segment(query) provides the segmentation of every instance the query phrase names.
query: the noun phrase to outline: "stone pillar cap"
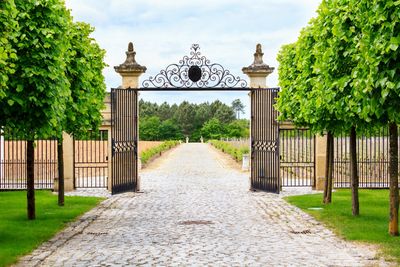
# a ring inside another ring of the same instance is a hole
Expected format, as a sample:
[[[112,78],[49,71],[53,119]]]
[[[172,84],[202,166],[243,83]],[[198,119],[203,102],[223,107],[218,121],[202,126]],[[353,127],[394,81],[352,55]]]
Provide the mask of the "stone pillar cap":
[[[243,73],[248,74],[256,73],[259,74],[271,74],[274,70],[274,68],[268,65],[263,62],[263,57],[264,53],[262,52],[262,48],[261,44],[257,44],[256,47],[256,51],[254,54],[254,61],[250,66],[242,68]]]
[[[144,66],[142,66],[136,62],[135,57],[136,53],[134,50],[133,43],[129,42],[128,46],[128,50],[126,53],[127,57],[124,63],[120,64],[119,66],[115,66],[114,68],[116,72],[121,74],[124,73],[143,73],[148,69]]]

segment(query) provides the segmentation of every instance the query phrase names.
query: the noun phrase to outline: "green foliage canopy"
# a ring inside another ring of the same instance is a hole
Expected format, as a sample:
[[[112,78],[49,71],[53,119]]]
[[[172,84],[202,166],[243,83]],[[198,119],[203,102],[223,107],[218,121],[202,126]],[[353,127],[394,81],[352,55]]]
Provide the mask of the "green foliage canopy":
[[[101,125],[102,117],[101,111],[104,107],[104,100],[106,92],[106,87],[102,70],[106,65],[104,62],[105,51],[101,49],[94,39],[89,36],[95,30],[88,24],[80,22],[75,23],[71,22],[69,29],[69,59],[66,69],[67,77],[70,83],[71,97],[67,107],[66,119],[63,127],[66,132],[77,135],[81,135],[85,133],[89,130],[95,130]]]
[[[9,75],[14,73],[15,69],[16,51],[13,45],[15,43],[18,32],[18,23],[16,19],[17,14],[17,10],[15,4],[13,0],[4,0],[0,2],[0,64],[0,100],[6,96],[7,84],[9,80]]]
[[[70,16],[63,2],[57,0],[16,0],[15,4],[18,11],[16,18],[19,26],[14,47],[17,57],[15,61],[15,71],[9,75],[6,96],[0,99],[1,110],[0,117],[2,124],[12,128],[25,138],[32,140],[36,137],[46,137],[53,136],[62,131],[61,121],[65,116],[66,105],[70,97],[69,82],[65,74],[65,61],[68,44],[67,36]]]

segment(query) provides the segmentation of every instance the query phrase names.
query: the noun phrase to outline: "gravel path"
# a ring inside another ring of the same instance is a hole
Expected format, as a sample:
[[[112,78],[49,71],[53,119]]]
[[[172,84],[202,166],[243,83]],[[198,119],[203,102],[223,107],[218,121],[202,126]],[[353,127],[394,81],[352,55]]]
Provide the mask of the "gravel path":
[[[21,261],[20,266],[118,266],[122,265],[173,266],[376,266],[385,265],[385,262],[376,260],[374,251],[370,248],[343,241],[306,214],[294,207],[289,205],[279,196],[262,192],[254,193],[248,191],[248,175],[230,166],[229,160],[206,144],[183,144],[155,162],[141,173],[143,193],[128,193],[110,197],[98,207],[84,215],[81,219]]]

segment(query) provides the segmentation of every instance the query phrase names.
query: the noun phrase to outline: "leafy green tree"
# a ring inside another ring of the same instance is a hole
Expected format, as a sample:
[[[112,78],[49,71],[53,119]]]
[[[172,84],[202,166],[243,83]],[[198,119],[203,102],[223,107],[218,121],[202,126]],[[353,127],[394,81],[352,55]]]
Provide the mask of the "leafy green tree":
[[[205,123],[201,130],[201,133],[204,139],[205,138],[206,140],[211,139],[218,139],[224,136],[226,132],[224,125],[216,118],[214,118]]]
[[[209,103],[207,102],[199,105],[198,104],[196,108],[195,123],[195,127],[196,129],[200,129],[204,124],[206,122],[212,118],[213,116],[212,112],[211,114],[211,109]]]
[[[17,14],[17,10],[15,5],[14,0],[5,0],[0,2],[0,43],[0,99],[6,97],[7,93],[7,84],[9,80],[9,75],[15,72],[16,51],[14,47],[15,39],[19,32],[19,28],[18,23],[16,19]]]
[[[149,141],[153,141],[160,140],[160,127],[161,123],[160,118],[156,116],[151,116],[153,117],[142,118],[140,119],[139,128],[139,136],[141,140]]]
[[[249,121],[247,120],[241,119],[243,120],[236,120],[230,123],[226,126],[226,137],[233,137],[237,138],[244,137],[248,138],[250,134],[249,127],[250,129]]]
[[[390,208],[389,233],[395,236],[399,234],[398,227],[399,194],[398,183],[398,124],[400,124],[400,64],[400,38],[399,34],[400,30],[400,17],[397,15],[399,10],[399,5],[398,1],[388,0],[374,0],[370,1],[362,0],[353,5],[355,9],[354,13],[357,24],[357,28],[360,29],[360,38],[358,42],[358,46],[360,50],[360,54],[357,60],[357,65],[354,69],[352,74],[354,77],[353,85],[356,91],[354,94],[354,101],[361,103],[359,114],[365,121],[373,125],[389,126],[390,150],[390,161],[389,165],[390,187]]]
[[[101,111],[104,107],[104,100],[106,92],[106,88],[104,78],[102,71],[106,65],[104,62],[105,51],[101,49],[94,39],[89,36],[95,30],[88,24],[80,22],[75,23],[71,20],[68,29],[69,44],[68,45],[68,63],[66,67],[66,74],[70,84],[71,96],[67,105],[65,119],[61,122],[64,131],[75,136],[83,136],[89,131],[97,131],[102,121],[102,116]],[[63,159],[62,133],[59,132],[58,143],[59,181],[59,205],[64,205],[64,186]]]
[[[214,113],[214,117],[223,123],[228,123],[232,122],[235,118],[235,116],[234,112],[231,107],[230,107],[225,104],[223,104],[217,109],[215,115]]]
[[[66,71],[70,84],[71,96],[67,109],[67,115],[63,129],[70,134],[79,135],[84,134],[91,130],[96,131],[102,122],[102,117],[101,110],[104,109],[104,100],[106,92],[106,87],[104,77],[102,72],[106,64],[104,63],[105,51],[101,49],[94,39],[89,36],[95,30],[90,25],[82,22],[71,23],[69,29],[69,58]]]
[[[19,25],[19,30],[14,47],[17,57],[15,61],[15,71],[9,77],[5,96],[0,99],[0,104],[2,108],[0,112],[0,120],[2,124],[14,130],[19,136],[27,140],[27,184],[28,218],[35,219],[34,176],[34,140],[38,137],[45,138],[56,135],[63,129],[60,123],[65,117],[66,106],[70,97],[69,82],[65,74],[65,61],[68,43],[66,36],[68,32],[68,23],[70,16],[62,1],[54,0],[16,0],[15,4],[18,12],[16,19]]]
[[[244,114],[244,110],[245,106],[244,105],[241,101],[240,99],[236,99],[232,102],[231,106],[234,111],[236,115],[236,118],[239,119],[240,119],[240,114]]]
[[[145,117],[156,116],[158,115],[158,105],[155,103],[148,102],[143,100],[144,99],[140,99],[139,102],[139,113],[141,117]]]
[[[365,121],[359,117],[358,111],[361,105],[354,96],[353,78],[352,72],[357,63],[357,58],[359,57],[358,44],[360,31],[356,24],[355,18],[357,15],[354,8],[357,2],[352,1],[338,1],[323,1],[319,9],[313,33],[315,37],[316,41],[314,52],[316,59],[314,68],[317,73],[314,91],[316,92],[317,99],[324,100],[326,104],[330,109],[332,119],[338,122],[335,126],[330,126],[331,131],[338,133],[345,132],[350,134],[350,166],[352,197],[352,209],[353,215],[359,215],[358,186],[357,154],[356,141],[356,128],[365,129]]]
[[[169,119],[162,122],[159,128],[159,140],[176,140],[183,139],[184,137],[179,126],[171,119]]]
[[[163,102],[157,109],[157,114],[159,118],[163,121],[164,121],[173,117],[174,114],[170,106],[167,102]]]
[[[194,105],[186,101],[184,101],[179,105],[177,110],[175,114],[174,115],[174,120],[181,126],[182,132],[185,136],[190,136],[194,129],[194,127],[193,123],[195,119],[196,114]]]

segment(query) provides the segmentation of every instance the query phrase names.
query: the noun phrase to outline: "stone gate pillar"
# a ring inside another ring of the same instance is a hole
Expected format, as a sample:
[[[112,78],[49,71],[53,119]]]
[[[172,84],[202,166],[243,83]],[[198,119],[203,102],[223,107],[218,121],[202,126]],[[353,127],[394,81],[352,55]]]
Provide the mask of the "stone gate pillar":
[[[122,79],[122,84],[121,89],[139,88],[139,77],[144,73],[145,73],[147,68],[137,63],[135,58],[136,54],[134,50],[133,44],[131,41],[128,45],[128,50],[126,53],[126,58],[125,62],[119,65],[114,67],[116,72],[121,75]],[[108,172],[110,173],[108,181],[108,188],[111,189],[112,172],[110,167]],[[138,176],[137,185],[137,191],[140,191],[140,176]],[[139,106],[137,105],[136,115],[139,113]],[[111,166],[112,157],[110,157],[109,166]],[[109,147],[110,145],[109,151],[111,151],[111,142],[109,142]],[[127,162],[127,165],[134,163]],[[123,101],[122,99],[118,99],[118,101]],[[137,137],[139,141],[138,131]],[[137,124],[138,126],[138,119]]]
[[[324,190],[325,186],[326,165],[327,159],[326,155],[327,151],[327,137],[326,135],[322,136],[318,135],[316,136],[315,149],[315,171],[316,183],[314,188],[312,189],[319,190]]]

